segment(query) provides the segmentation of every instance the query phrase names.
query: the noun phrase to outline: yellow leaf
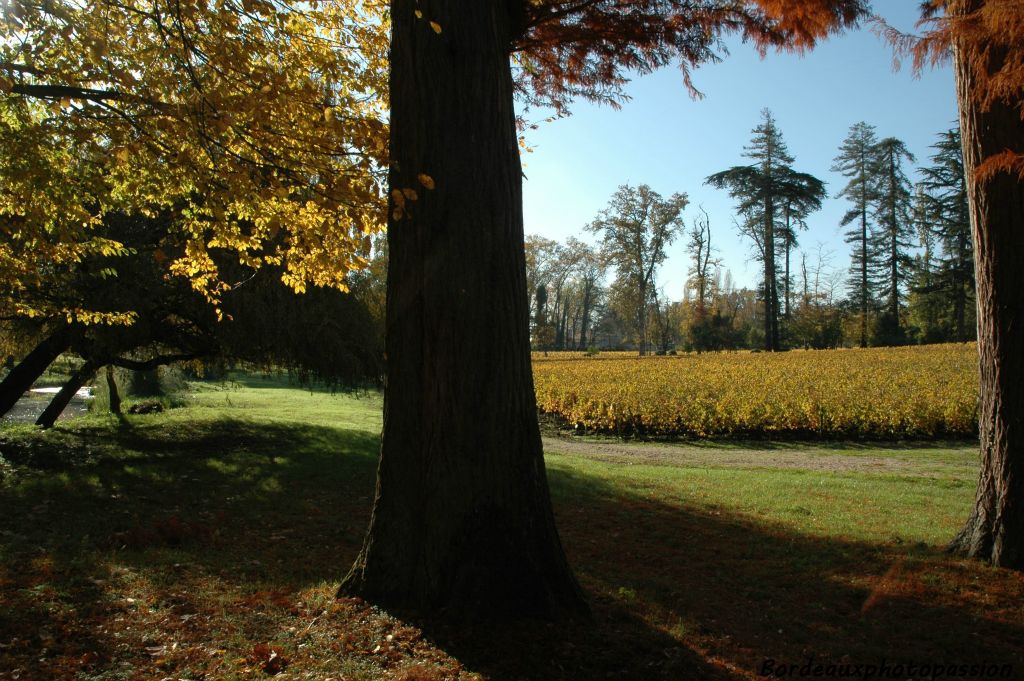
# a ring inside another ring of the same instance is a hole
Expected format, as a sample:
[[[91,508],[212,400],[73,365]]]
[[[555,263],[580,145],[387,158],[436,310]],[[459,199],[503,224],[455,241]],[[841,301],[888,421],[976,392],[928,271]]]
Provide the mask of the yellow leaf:
[[[418,181],[428,190],[432,190],[436,187],[432,177],[424,173],[420,173],[417,177]]]
[[[422,19],[423,18],[423,14],[422,11],[417,9],[416,11],[415,9],[415,15],[418,19]]]
[[[433,29],[436,34],[440,34],[442,31],[441,25],[436,22],[432,21],[430,23],[430,27]]]
[[[411,201],[415,201],[419,199],[416,191],[410,188],[403,188],[401,191],[405,198]]]

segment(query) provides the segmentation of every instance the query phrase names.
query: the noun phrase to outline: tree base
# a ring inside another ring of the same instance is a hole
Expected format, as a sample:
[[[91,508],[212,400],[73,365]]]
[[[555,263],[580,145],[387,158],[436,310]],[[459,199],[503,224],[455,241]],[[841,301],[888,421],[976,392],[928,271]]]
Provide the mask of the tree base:
[[[1005,531],[998,531],[993,527],[994,523],[986,522],[976,513],[968,521],[958,534],[946,547],[946,551],[952,555],[983,561],[997,567],[1020,571],[1024,571],[1024,554],[1011,548],[1013,542],[1004,541]]]
[[[534,619],[548,621],[584,620],[590,619],[590,610],[560,551],[541,557],[507,541],[509,535],[493,528],[475,541],[460,542],[465,549],[455,551],[443,558],[439,556],[383,555],[373,552],[372,526],[367,541],[372,559],[367,560],[368,551],[365,547],[338,588],[338,597],[358,597],[396,612],[431,613],[442,618],[482,620]],[[427,568],[423,563],[433,559],[433,564]]]

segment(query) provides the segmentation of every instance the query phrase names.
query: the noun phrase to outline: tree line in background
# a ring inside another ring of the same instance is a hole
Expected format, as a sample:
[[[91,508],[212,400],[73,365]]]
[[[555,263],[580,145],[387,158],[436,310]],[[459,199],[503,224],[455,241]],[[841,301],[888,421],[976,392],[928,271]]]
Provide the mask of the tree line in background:
[[[645,185],[619,187],[607,206],[587,228],[601,240],[595,247],[571,238],[564,244],[535,235],[525,239],[532,342],[537,350],[594,350],[608,348],[636,348],[642,356],[649,351],[811,348],[965,341],[975,338],[974,263],[959,129],[939,133],[928,164],[916,170],[921,180],[912,184],[906,168],[917,159],[897,138],[877,139],[874,126],[861,122],[852,126],[831,167],[849,180],[836,196],[850,203],[840,222],[852,256],[845,275],[822,246],[801,250],[798,236],[827,195],[823,181],[793,168],[794,160],[771,113],[766,109],[743,155],[754,161],[710,175],[706,184],[727,190],[736,202],[738,232],[752,243],[752,257],[763,266],[761,285],[755,290],[736,287],[717,254],[710,216],[700,207],[688,226],[681,215],[688,202],[685,193],[665,199]],[[681,300],[671,301],[656,280],[668,246],[683,236],[690,265]]]

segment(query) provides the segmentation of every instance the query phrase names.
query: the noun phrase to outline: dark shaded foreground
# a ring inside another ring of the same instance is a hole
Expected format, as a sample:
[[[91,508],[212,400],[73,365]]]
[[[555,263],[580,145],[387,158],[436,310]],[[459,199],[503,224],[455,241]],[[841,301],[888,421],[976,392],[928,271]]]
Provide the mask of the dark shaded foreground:
[[[454,621],[440,613],[430,619],[392,618],[356,599],[333,600],[336,583],[359,550],[370,507],[379,439],[366,433],[314,427],[225,421],[187,424],[58,429],[30,441],[2,442],[7,480],[0,490],[0,679],[100,678],[260,678],[275,670],[273,660],[285,660],[289,676],[358,679],[470,679],[475,672],[494,679],[739,679],[757,675],[766,659],[802,664],[809,657],[826,662],[963,664],[981,660],[1013,665],[1015,678],[1024,673],[1024,582],[1018,574],[948,558],[936,547],[877,545],[800,536],[721,512],[629,494],[560,465],[550,472],[558,524],[569,557],[593,607],[593,620],[558,624]]]

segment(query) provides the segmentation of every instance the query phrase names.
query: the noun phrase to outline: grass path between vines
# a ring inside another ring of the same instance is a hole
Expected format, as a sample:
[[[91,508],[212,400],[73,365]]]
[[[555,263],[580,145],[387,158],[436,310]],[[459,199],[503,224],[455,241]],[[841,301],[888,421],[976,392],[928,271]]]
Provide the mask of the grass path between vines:
[[[967,515],[973,496],[978,460],[971,445],[762,444],[726,443],[675,445],[548,439],[546,456],[556,518],[566,553],[594,611],[593,621],[552,625],[389,614],[359,600],[334,598],[340,580],[360,548],[373,497],[381,418],[380,395],[347,396],[298,389],[276,380],[241,376],[235,384],[194,384],[189,406],[144,416],[82,418],[42,432],[28,425],[0,429],[0,680],[277,679],[332,681],[441,681],[757,679],[767,663],[879,664],[1012,665],[1012,679],[1024,673],[1024,576],[945,556],[941,549]]]
[[[840,472],[895,473],[908,476],[942,478],[950,476],[973,475],[976,470],[978,445],[973,442],[925,443],[807,443],[793,442],[767,443],[759,441],[740,442],[670,443],[639,442],[597,437],[585,438],[544,436],[544,451],[602,462],[629,465],[652,465],[694,467],[718,467],[752,469],[793,469]]]

